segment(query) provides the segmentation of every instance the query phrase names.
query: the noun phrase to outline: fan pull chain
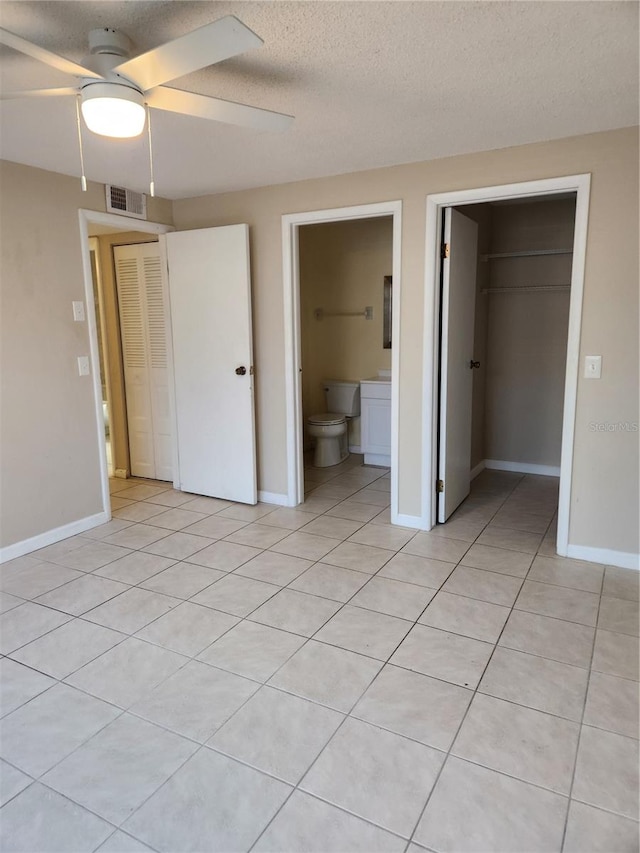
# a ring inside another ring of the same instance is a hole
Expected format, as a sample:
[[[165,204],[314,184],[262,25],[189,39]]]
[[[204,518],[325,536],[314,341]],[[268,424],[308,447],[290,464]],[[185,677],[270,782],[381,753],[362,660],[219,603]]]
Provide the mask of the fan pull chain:
[[[87,182],[85,174],[82,137],[81,129],[80,110],[79,106],[80,96],[76,97],[76,115],[78,136],[81,171],[81,186],[83,192],[87,192]]]
[[[151,115],[149,107],[147,103],[147,119],[148,135],[149,149],[150,171],[150,196],[155,197],[155,184],[154,180],[153,157],[152,143],[151,122]]]

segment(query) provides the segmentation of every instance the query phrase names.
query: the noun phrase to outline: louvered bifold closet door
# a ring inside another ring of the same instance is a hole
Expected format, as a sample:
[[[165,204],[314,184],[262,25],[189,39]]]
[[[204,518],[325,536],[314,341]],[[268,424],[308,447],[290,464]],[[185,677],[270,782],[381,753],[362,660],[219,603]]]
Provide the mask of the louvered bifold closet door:
[[[166,328],[166,310],[162,278],[160,254],[158,244],[154,242],[114,247],[114,257],[119,307],[124,369],[131,475],[163,480],[172,480],[170,411],[169,406]]]

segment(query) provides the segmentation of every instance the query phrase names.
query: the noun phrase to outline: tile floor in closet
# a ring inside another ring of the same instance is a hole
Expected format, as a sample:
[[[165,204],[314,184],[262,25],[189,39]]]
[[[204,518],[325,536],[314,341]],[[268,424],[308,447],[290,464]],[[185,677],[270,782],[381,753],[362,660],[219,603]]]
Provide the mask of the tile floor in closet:
[[[113,522],[0,567],[1,778],[0,847],[5,851],[66,851],[399,851],[638,851],[638,573],[553,557],[557,480],[486,471],[474,481],[472,493],[449,523],[429,533],[389,526],[389,474],[352,457],[336,469],[307,470],[307,500],[299,509],[241,505],[175,492],[165,484],[112,480]]]

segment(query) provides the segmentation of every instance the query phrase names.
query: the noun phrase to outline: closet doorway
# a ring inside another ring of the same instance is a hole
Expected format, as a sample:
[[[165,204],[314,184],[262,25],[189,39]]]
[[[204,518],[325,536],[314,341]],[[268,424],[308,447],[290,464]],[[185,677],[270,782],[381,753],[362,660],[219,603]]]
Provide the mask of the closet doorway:
[[[159,248],[158,237],[174,229],[170,226],[119,215],[80,209],[79,218],[85,288],[86,317],[89,327],[90,359],[92,367],[102,482],[103,511],[110,513],[109,477],[131,477],[128,422],[119,310],[113,251],[115,245],[138,243],[148,243],[155,249]]]
[[[166,330],[167,315],[162,276],[160,249],[158,239],[139,231],[116,231],[102,227],[93,227],[89,238],[99,352],[100,376],[108,473],[110,477],[138,477],[168,481],[172,479],[171,421],[168,393],[168,376]]]
[[[562,417],[575,215],[575,193],[564,196],[511,200],[444,209],[443,234],[447,249],[442,267],[442,292],[443,330],[440,353],[440,378],[438,523],[446,522],[469,493],[470,482],[483,468],[559,477],[562,430]]]
[[[589,181],[588,175],[449,194],[428,198],[427,281],[432,274],[433,302],[427,301],[426,329],[434,329],[433,347],[426,357],[433,407],[426,466],[425,504],[432,524],[446,521],[468,494],[471,479],[485,467],[516,472],[560,476],[557,553],[567,554],[573,439]]]

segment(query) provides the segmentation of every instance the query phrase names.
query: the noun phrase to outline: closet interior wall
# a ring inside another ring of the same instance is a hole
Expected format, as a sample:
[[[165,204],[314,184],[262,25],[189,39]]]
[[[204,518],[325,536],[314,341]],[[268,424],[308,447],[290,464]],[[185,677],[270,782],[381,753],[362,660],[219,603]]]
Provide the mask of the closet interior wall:
[[[474,358],[482,365],[473,375],[472,469],[484,461],[489,468],[495,463],[535,465],[559,471],[561,446],[572,258],[572,253],[505,257],[490,257],[504,254],[571,250],[574,236],[575,198],[571,197],[496,203],[461,208],[461,212],[477,221],[479,226]],[[533,288],[515,293],[501,291],[508,288]]]

